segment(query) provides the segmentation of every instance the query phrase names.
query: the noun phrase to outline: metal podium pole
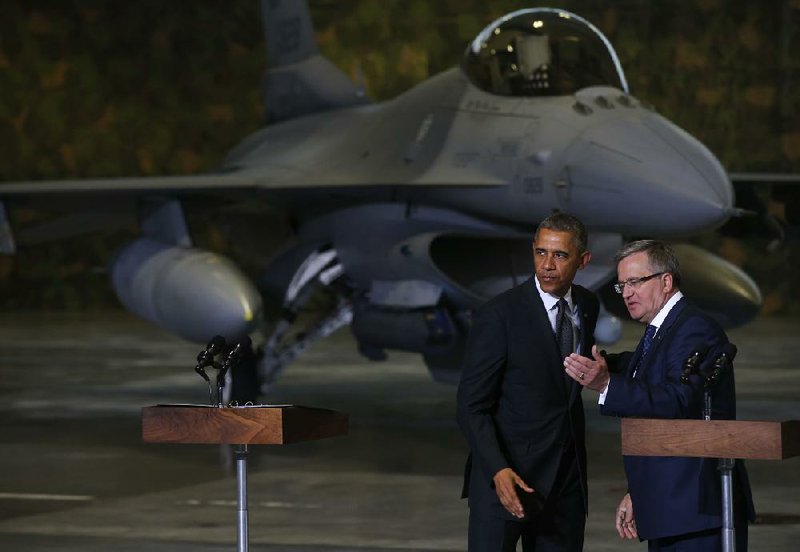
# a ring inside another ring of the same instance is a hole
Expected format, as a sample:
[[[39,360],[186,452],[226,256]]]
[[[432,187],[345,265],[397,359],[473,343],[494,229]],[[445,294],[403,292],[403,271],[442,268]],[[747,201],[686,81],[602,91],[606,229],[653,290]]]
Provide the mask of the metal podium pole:
[[[734,517],[733,512],[733,487],[732,483],[733,471],[735,460],[730,458],[720,458],[718,462],[721,480],[722,500],[722,552],[735,552],[736,547]],[[708,421],[711,420],[712,407],[710,390],[707,386],[704,392],[704,420]]]
[[[730,458],[721,458],[719,461],[719,468],[721,473],[722,493],[722,513],[723,517],[722,536],[722,546],[723,552],[735,552],[736,546],[734,521],[733,510],[733,497],[732,474],[735,460]]]
[[[237,500],[238,512],[237,535],[237,548],[238,552],[248,552],[248,510],[247,487],[247,460],[248,448],[246,444],[244,445],[237,445],[235,453],[237,472]]]

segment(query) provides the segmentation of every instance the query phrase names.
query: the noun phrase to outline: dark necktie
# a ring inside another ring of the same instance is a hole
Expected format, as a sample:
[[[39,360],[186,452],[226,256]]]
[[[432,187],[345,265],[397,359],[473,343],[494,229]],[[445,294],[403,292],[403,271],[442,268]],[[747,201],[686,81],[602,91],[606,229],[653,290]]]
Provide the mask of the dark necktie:
[[[641,365],[643,360],[649,349],[652,344],[655,333],[658,328],[652,325],[648,325],[642,339],[642,347],[641,354],[637,362],[634,372],[633,376],[635,377]]]
[[[567,313],[568,305],[564,298],[560,298],[558,302],[558,308],[556,320],[556,337],[562,359],[574,352],[574,341],[572,321]]]

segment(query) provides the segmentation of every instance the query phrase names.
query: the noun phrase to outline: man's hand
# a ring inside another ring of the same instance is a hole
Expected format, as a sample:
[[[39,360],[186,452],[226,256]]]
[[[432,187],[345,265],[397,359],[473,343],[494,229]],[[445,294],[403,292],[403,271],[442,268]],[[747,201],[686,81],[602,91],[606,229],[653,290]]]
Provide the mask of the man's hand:
[[[573,353],[566,357],[564,362],[565,371],[570,377],[583,386],[598,392],[602,392],[608,384],[610,378],[608,369],[608,365],[605,359],[600,353],[596,346],[592,346],[592,359]]]
[[[628,493],[622,499],[616,510],[616,518],[615,525],[621,539],[634,539],[638,537],[636,528],[632,502]]]
[[[531,493],[535,492],[533,488],[529,487],[511,468],[504,468],[497,472],[493,478],[496,492],[501,503],[509,513],[518,518],[523,518],[525,514],[521,503],[517,495],[516,487],[519,487],[526,492]]]

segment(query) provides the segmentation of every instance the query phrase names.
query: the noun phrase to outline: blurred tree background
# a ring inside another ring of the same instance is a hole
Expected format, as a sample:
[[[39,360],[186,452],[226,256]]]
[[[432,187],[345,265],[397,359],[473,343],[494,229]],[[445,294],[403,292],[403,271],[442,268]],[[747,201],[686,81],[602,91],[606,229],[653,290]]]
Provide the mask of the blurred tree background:
[[[0,32],[0,181],[183,174],[214,169],[231,147],[262,124],[260,91],[265,59],[258,1],[199,0],[191,3],[144,0],[123,3],[106,0],[4,0]],[[372,100],[389,99],[428,77],[459,63],[468,42],[488,23],[510,11],[540,5],[566,8],[584,17],[605,33],[617,50],[633,94],[702,140],[731,172],[755,171],[800,173],[800,58],[800,0],[646,0],[525,2],[505,0],[311,0],[310,5],[321,52],[365,86]],[[134,232],[134,227],[124,231],[22,247],[16,257],[0,257],[0,306],[7,309],[52,308],[106,308],[116,304],[103,268],[118,242]],[[788,285],[797,271],[797,234],[789,245],[768,251],[765,238],[730,239],[709,235],[697,239],[739,265],[755,277],[766,294],[767,312],[800,312]],[[14,224],[36,220],[40,213],[23,209],[13,215]],[[202,239],[212,243],[223,241],[210,228]],[[769,198],[768,205],[780,216],[784,204]]]

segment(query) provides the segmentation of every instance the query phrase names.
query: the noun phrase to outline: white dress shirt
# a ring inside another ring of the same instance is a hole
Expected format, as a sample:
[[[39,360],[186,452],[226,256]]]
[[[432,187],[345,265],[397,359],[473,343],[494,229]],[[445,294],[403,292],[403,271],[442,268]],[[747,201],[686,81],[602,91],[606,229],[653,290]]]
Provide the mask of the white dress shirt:
[[[561,297],[542,290],[537,277],[534,277],[537,289],[548,315],[551,327],[556,333],[556,322],[558,310],[558,302]],[[576,348],[576,352],[580,353],[579,331],[581,326],[579,314],[573,299],[571,285],[569,289],[563,297],[567,303],[567,313],[572,323],[573,331],[573,342]]]
[[[655,327],[656,331],[653,338],[657,335],[660,327],[672,309],[683,296],[682,292],[677,291],[664,305],[649,324]],[[607,394],[610,383],[610,379],[606,387],[600,395],[598,402],[599,404],[603,405]]]

